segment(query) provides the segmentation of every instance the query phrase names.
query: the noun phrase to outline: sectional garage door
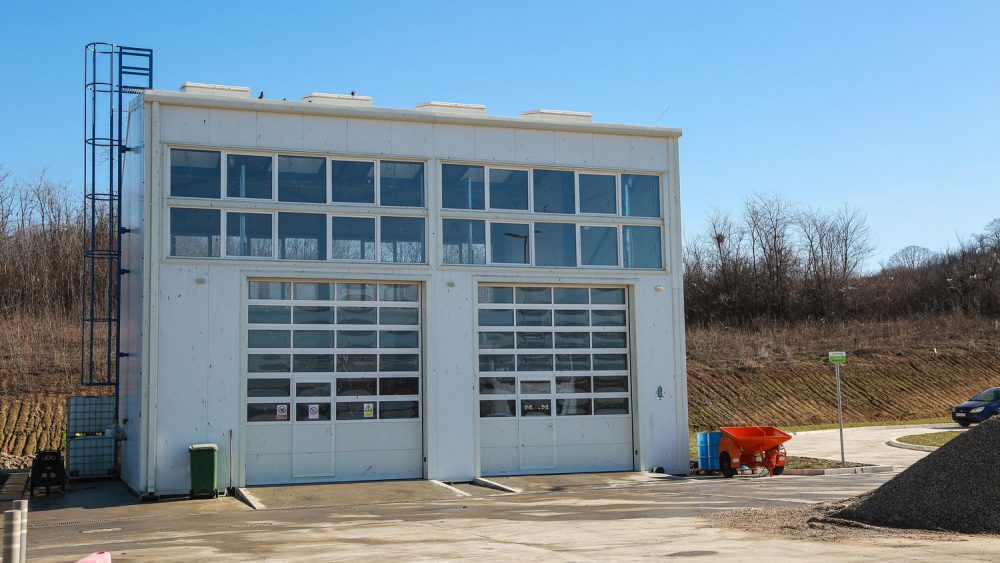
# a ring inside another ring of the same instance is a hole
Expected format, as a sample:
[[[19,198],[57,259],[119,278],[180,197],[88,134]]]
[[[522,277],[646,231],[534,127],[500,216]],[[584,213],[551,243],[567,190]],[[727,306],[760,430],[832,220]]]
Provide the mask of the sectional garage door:
[[[488,475],[627,470],[633,469],[627,291],[620,287],[585,287],[480,285],[477,308],[479,436],[481,474]]]
[[[297,282],[250,281],[246,312],[245,381],[245,467],[247,484],[413,478],[423,476],[422,443],[420,287],[413,283]]]

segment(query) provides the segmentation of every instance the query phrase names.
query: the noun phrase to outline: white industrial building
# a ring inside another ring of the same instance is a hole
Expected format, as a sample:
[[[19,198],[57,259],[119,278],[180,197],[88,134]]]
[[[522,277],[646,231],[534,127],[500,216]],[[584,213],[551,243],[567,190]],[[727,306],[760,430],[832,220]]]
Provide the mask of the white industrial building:
[[[219,487],[286,483],[420,478],[459,481],[481,476],[664,468],[667,473],[686,473],[689,462],[684,341],[677,129],[592,123],[589,113],[537,110],[516,117],[490,116],[480,105],[428,102],[409,110],[375,108],[368,97],[312,93],[297,102],[255,99],[247,88],[186,83],[180,92],[149,90],[135,99],[128,114],[123,197],[122,353],[119,408],[124,435],[121,478],[139,494],[185,494],[189,488],[189,444],[219,444]]]

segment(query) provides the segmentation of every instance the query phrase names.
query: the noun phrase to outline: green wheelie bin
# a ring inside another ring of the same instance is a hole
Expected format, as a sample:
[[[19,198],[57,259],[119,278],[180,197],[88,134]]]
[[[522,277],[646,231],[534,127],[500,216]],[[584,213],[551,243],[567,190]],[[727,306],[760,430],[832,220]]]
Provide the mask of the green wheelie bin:
[[[217,473],[217,454],[218,446],[214,444],[195,444],[189,446],[191,485],[190,498],[218,498]]]

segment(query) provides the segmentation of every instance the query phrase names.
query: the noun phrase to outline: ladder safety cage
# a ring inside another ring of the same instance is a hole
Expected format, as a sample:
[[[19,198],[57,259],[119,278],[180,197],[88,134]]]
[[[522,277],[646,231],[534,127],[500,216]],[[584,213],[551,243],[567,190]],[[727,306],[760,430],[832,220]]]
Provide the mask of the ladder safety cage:
[[[84,269],[82,277],[81,310],[82,332],[80,370],[81,383],[89,386],[114,386],[117,395],[119,363],[123,355],[120,351],[120,278],[124,273],[121,267],[121,240],[124,233],[121,222],[122,203],[121,198],[124,155],[127,151],[124,135],[127,116],[125,102],[153,86],[153,50],[144,48],[127,47],[101,41],[85,45],[84,108],[84,252]]]

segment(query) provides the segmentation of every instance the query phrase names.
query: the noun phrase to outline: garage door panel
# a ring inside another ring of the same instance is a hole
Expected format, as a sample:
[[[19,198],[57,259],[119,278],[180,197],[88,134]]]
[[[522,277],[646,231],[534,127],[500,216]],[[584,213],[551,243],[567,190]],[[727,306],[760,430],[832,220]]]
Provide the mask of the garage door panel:
[[[480,443],[483,449],[496,448],[516,448],[518,444],[517,432],[518,424],[516,418],[512,417],[504,419],[482,419],[480,422]]]
[[[631,418],[627,416],[598,416],[596,417],[557,417],[555,422],[559,445],[614,444],[625,444],[630,447],[631,443],[632,423]]]
[[[287,482],[292,479],[292,462],[290,453],[283,453],[279,454],[246,454],[246,480],[248,485],[257,485]]]
[[[523,447],[532,447],[536,446],[551,447],[554,445],[554,424],[550,417],[546,417],[542,420],[526,418],[522,418],[520,424],[520,445]]]
[[[598,444],[567,446],[557,446],[557,457],[560,469],[564,468],[569,471],[618,471],[631,470],[633,466],[631,444]]]
[[[336,449],[337,453],[346,452],[370,451],[375,452],[412,449],[421,443],[422,427],[420,420],[413,421],[371,422],[359,422],[345,423],[336,425]]]
[[[247,427],[246,450],[248,454],[290,454],[292,450],[292,430],[290,424],[277,424],[275,425],[255,425]]]
[[[321,477],[329,477],[334,473],[333,466],[333,451],[319,453],[293,453],[293,469],[295,477],[308,477],[312,476]]]
[[[333,435],[332,426],[328,423],[324,424],[308,425],[299,425],[294,428],[294,449],[297,452],[308,453],[325,453],[330,454],[333,450]]]
[[[524,446],[520,448],[520,469],[553,469],[556,467],[555,458],[555,452],[551,444],[544,446]]]
[[[422,451],[418,449],[406,450],[358,451],[338,452],[335,458],[335,468],[338,479],[342,476],[350,476],[347,480],[397,479],[418,478],[422,476]]]
[[[480,463],[483,468],[489,468],[491,475],[519,472],[520,468],[520,463],[518,449],[514,444],[508,447],[484,447],[480,449]]]

